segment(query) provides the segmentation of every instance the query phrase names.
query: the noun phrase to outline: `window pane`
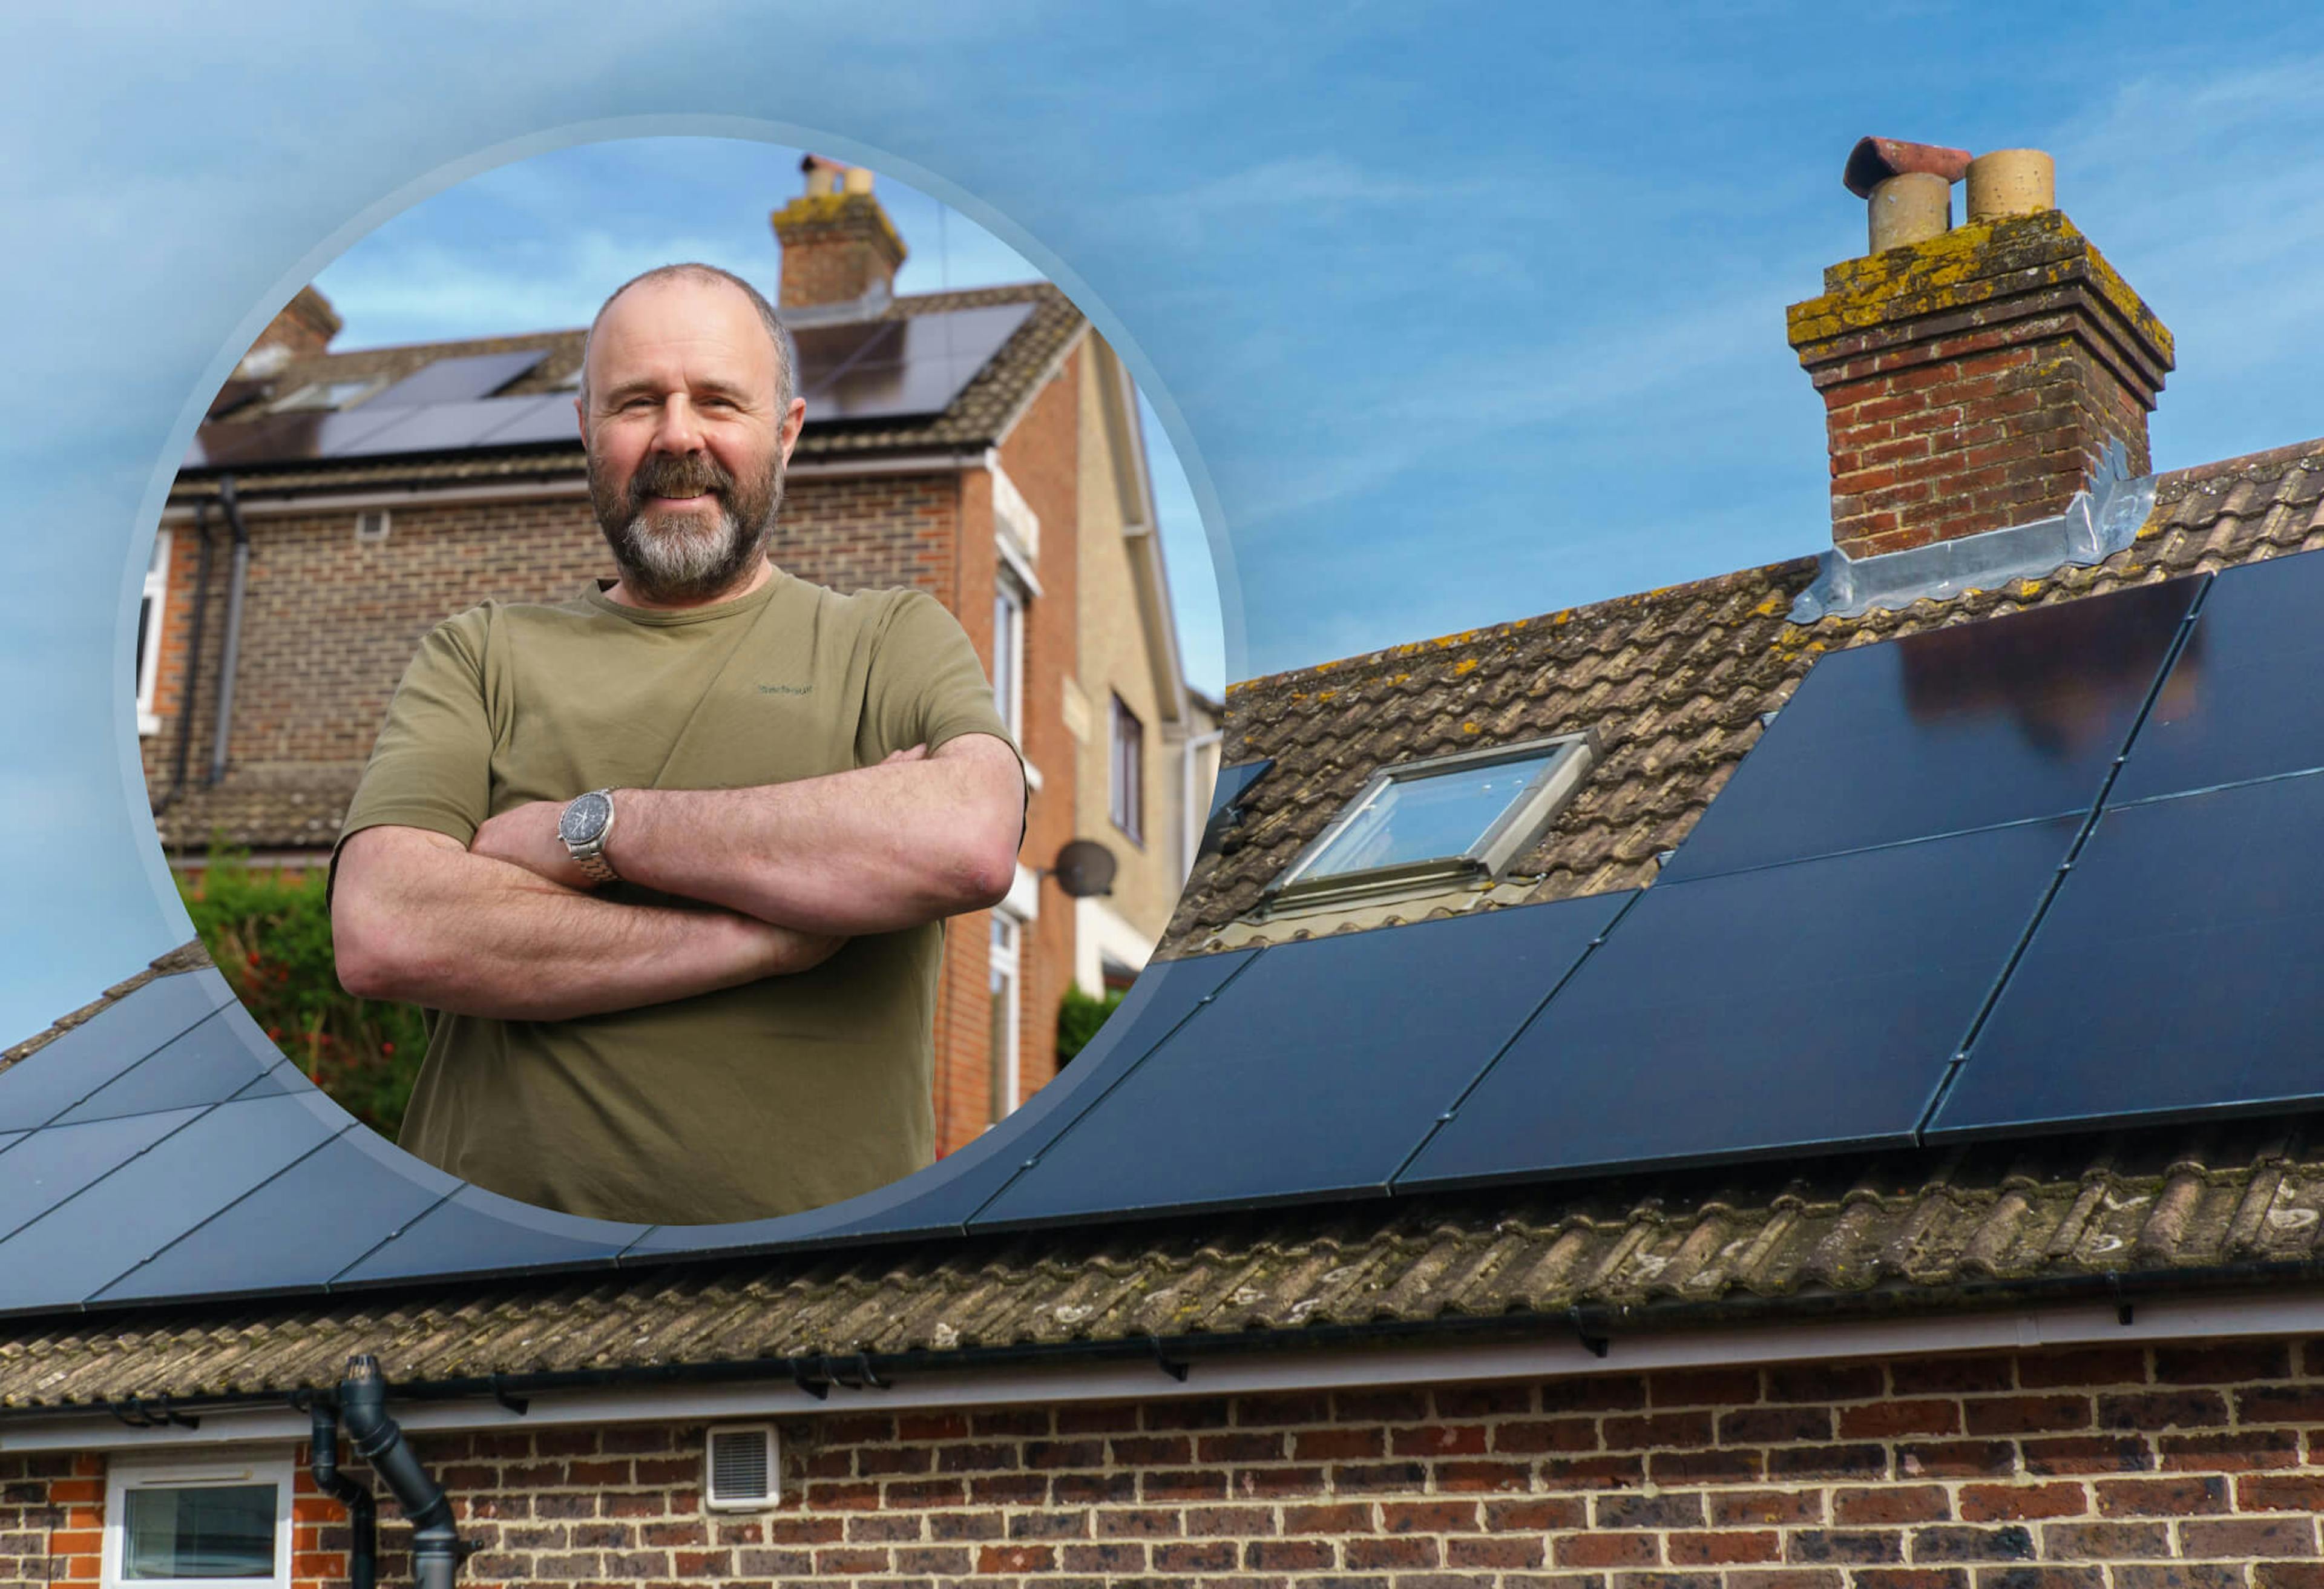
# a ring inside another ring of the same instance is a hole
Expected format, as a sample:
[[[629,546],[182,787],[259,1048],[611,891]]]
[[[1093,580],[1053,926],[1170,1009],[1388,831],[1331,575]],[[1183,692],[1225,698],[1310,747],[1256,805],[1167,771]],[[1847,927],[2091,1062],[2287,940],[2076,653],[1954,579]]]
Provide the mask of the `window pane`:
[[[272,1578],[274,1575],[274,1548],[277,1493],[274,1484],[179,1487],[127,1490],[123,1559],[123,1576],[132,1579],[207,1578]]]
[[[1460,856],[1471,850],[1531,781],[1560,753],[1554,751],[1525,759],[1452,771],[1429,777],[1389,782],[1309,866],[1303,876],[1328,875],[1416,861]]]

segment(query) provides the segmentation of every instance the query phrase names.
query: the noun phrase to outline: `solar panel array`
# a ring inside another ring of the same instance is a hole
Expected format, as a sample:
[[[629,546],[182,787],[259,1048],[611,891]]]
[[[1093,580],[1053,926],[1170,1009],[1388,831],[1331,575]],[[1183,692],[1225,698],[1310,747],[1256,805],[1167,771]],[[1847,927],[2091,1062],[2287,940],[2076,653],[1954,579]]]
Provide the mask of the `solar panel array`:
[[[407,1159],[353,1123],[272,1050],[212,972],[156,980],[0,1075],[0,1311],[47,1310],[184,1297],[309,1292],[464,1275],[549,1271],[1299,1203],[2324,1104],[2324,1069],[2310,1062],[2324,1020],[2324,857],[2299,840],[2324,819],[2321,554],[2144,587],[1837,653],[1816,665],[1653,888],[1157,964],[1074,1063],[1023,1109],[941,1164],[873,1194],[799,1215],[723,1225],[645,1227],[574,1218],[510,1202]]]
[[[580,441],[573,393],[491,396],[535,367],[546,356],[536,351],[464,356],[437,361],[345,412],[281,412],[246,420],[219,420],[202,425],[181,467],[188,469],[230,469],[257,465],[364,458]],[[874,422],[942,413],[1031,316],[1033,304],[1013,303],[931,312],[906,318],[798,328],[793,334],[798,355],[797,392],[807,402],[807,422]]]

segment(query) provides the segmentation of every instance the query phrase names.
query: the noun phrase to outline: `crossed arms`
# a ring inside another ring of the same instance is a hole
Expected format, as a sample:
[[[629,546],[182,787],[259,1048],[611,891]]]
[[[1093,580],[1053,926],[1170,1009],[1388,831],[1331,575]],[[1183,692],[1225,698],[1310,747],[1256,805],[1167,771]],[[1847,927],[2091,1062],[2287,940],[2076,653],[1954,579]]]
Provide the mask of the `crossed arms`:
[[[561,802],[532,802],[488,819],[467,847],[448,836],[404,826],[367,827],[349,837],[340,853],[331,914],[339,978],[349,992],[457,1013],[517,1020],[557,1020],[636,1007],[812,968],[856,934],[892,931],[999,902],[1013,878],[1025,792],[1017,756],[1001,739],[973,733],[869,767],[796,782],[726,790],[616,790],[616,820],[605,853],[622,879],[696,904],[648,907],[595,898],[555,832]]]

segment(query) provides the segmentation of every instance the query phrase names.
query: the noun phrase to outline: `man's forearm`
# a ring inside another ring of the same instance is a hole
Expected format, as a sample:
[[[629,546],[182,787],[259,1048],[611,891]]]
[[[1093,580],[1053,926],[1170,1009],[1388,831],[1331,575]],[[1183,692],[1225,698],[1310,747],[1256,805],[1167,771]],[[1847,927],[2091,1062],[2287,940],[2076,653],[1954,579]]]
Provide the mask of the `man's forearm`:
[[[623,877],[659,891],[715,903],[766,921],[810,932],[849,936],[898,929],[997,903],[1012,882],[1023,808],[1023,783],[1014,755],[1001,741],[981,735],[975,748],[955,740],[932,758],[897,762],[790,783],[726,790],[621,790],[606,852]]]
[[[638,906],[602,901],[502,861],[467,853],[448,838],[409,829],[373,829],[355,835],[342,855],[332,914],[341,982],[358,995],[400,1000],[449,1012],[516,1020],[558,1020],[657,1003],[807,968],[832,953],[837,940],[791,931],[730,910]]]

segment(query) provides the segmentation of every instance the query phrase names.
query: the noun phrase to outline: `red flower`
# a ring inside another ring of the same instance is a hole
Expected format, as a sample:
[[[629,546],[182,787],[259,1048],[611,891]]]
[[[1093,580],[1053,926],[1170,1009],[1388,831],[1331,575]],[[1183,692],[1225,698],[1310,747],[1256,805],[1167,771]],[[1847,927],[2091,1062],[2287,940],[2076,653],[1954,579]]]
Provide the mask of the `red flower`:
[[[385,1055],[392,1055],[395,1051],[393,1042],[382,1042],[382,1052]]]

